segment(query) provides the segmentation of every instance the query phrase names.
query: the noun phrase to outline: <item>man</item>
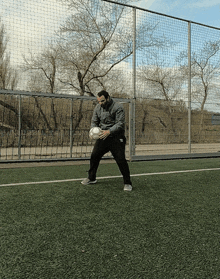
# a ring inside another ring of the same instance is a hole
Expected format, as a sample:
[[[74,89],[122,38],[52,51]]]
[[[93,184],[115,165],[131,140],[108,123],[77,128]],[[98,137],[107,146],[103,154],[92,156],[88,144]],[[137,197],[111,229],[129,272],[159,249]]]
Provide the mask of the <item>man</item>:
[[[91,123],[91,127],[100,127],[102,130],[98,140],[96,142],[93,149],[90,160],[90,168],[88,173],[88,177],[81,182],[83,185],[94,184],[97,182],[96,177],[97,170],[101,159],[103,155],[110,151],[115,159],[123,177],[124,183],[124,191],[132,191],[132,186],[128,164],[125,157],[125,147],[126,143],[125,132],[125,113],[123,107],[119,104],[113,101],[109,95],[106,91],[103,90],[98,93],[98,98],[97,96],[98,103],[94,110],[92,119]]]

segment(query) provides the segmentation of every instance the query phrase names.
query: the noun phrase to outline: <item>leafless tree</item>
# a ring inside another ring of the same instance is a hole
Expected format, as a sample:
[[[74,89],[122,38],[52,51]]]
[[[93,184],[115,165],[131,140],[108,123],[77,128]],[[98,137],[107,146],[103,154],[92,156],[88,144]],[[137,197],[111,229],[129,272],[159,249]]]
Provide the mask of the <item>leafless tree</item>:
[[[170,123],[165,124],[165,122],[158,118],[161,124],[162,123],[165,128],[170,127],[175,136],[176,132],[175,125],[175,115],[173,112],[173,106],[177,99],[177,95],[179,95],[182,89],[183,81],[182,77],[178,74],[178,70],[174,68],[165,67],[164,63],[158,64],[160,63],[154,63],[157,65],[147,65],[141,66],[138,70],[138,78],[139,82],[144,84],[145,88],[148,88],[148,97],[152,99],[157,99],[164,100],[166,105],[168,118]]]
[[[7,49],[8,37],[7,37],[4,25],[1,21],[1,18],[0,21],[0,89],[12,89],[12,90],[16,88],[18,81],[18,72],[11,67],[10,62],[10,55],[7,51]]]
[[[18,81],[18,71],[12,68],[10,64],[10,55],[7,51],[7,44],[9,39],[8,39],[4,25],[1,21],[1,18],[0,20],[0,89],[6,90],[8,89],[13,90],[16,88]],[[6,109],[10,111],[17,116],[18,116],[19,112],[18,113],[18,108],[6,98],[2,98],[4,97],[2,95],[0,98],[0,105]],[[22,119],[24,124],[28,126],[26,127],[30,127],[33,125],[24,117],[26,116],[22,115]]]
[[[122,69],[119,67],[123,62],[129,73],[132,64],[127,59],[133,54],[133,44],[132,40],[133,36],[131,9],[126,9],[122,6],[110,4],[105,2],[94,0],[59,0],[66,4],[72,12],[72,16],[70,16],[57,33],[57,42],[55,60],[51,56],[51,50],[46,51],[37,57],[33,57],[28,62],[26,58],[26,65],[29,70],[33,71],[37,70],[41,72],[52,94],[58,85],[58,81],[67,89],[76,94],[94,96],[97,91],[103,88],[115,93],[115,95],[121,94],[124,89],[128,94],[129,89],[127,85],[129,81],[125,82],[125,76]],[[160,35],[156,35],[157,24],[144,23],[137,26],[137,49],[161,47],[167,44],[167,40]],[[77,129],[83,117],[82,106],[82,100],[78,111],[78,120],[75,126]],[[42,88],[38,84],[37,88]],[[124,2],[133,2],[128,0]]]
[[[60,38],[60,46],[62,50],[63,75],[59,80],[64,84],[71,87],[76,92],[81,95],[87,94],[93,96],[95,91],[106,86],[106,79],[111,79],[110,73],[120,64],[128,59],[133,54],[133,45],[132,41],[133,35],[131,10],[119,5],[115,5],[100,1],[94,0],[63,0],[64,4],[68,4],[73,13],[62,27],[59,34]],[[137,25],[137,49],[162,46],[166,43],[167,39],[155,36],[156,24],[145,23]]]
[[[201,49],[196,52],[192,52],[191,66],[192,88],[192,96],[200,105],[201,116],[200,121],[200,132],[202,131],[204,123],[204,117],[205,105],[210,94],[214,91],[219,87],[218,83],[220,75],[220,59],[219,55],[220,51],[220,41],[209,41],[205,42]],[[182,75],[186,77],[188,75],[187,56],[187,52],[182,52],[177,59],[184,64],[181,67]]]
[[[57,80],[57,76],[59,65],[59,49],[53,46],[51,46],[37,56],[32,56],[28,59],[24,57],[25,64],[24,65],[24,70],[29,72],[29,80],[28,85],[31,91],[38,91],[45,92],[53,94],[59,89],[59,85]],[[58,129],[58,125],[56,113],[53,99],[51,97],[51,111],[54,123],[54,129]],[[48,129],[52,130],[52,128],[47,119],[45,114],[41,108],[38,102],[37,98],[35,99],[36,104],[46,122]]]

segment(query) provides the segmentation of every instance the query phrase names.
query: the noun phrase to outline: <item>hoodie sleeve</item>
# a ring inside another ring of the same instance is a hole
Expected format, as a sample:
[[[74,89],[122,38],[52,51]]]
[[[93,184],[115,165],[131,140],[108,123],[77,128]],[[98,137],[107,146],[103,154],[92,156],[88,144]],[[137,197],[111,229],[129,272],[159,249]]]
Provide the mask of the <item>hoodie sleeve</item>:
[[[98,127],[99,127],[100,121],[100,117],[98,116],[99,106],[100,105],[96,105],[95,109],[94,109],[92,118],[91,123],[91,127],[89,128]]]
[[[124,109],[120,106],[118,106],[115,112],[115,124],[109,129],[111,134],[118,133],[116,132],[122,131],[124,130],[125,120],[125,114]]]

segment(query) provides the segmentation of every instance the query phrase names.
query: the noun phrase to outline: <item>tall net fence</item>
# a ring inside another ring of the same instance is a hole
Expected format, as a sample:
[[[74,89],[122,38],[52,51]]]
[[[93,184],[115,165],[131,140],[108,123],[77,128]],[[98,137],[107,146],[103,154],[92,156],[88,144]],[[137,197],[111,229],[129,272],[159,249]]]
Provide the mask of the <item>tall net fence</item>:
[[[97,101],[93,98],[77,99],[76,96],[58,95],[51,96],[46,94],[36,94],[18,92],[21,94],[11,93],[1,94],[0,102],[6,104],[10,104],[10,108],[3,105],[0,110],[0,116],[2,120],[2,126],[0,138],[1,154],[1,160],[7,160],[64,159],[73,158],[88,159],[91,153],[95,141],[88,137],[90,124],[93,112]],[[123,104],[127,117],[129,113],[129,103]],[[126,131],[128,131],[128,120],[126,116]],[[107,158],[112,154],[106,154]]]
[[[127,156],[179,154],[192,153],[215,153],[219,151],[220,131],[220,104],[219,100],[220,30],[127,5],[116,4],[110,1],[92,0],[72,0],[24,1],[0,0],[1,7],[0,16],[0,160],[11,160],[89,158],[93,144],[87,137],[97,92],[104,89],[122,102],[126,113]]]
[[[11,109],[4,107],[0,110],[1,119],[4,124],[4,131],[1,131],[0,143],[1,147],[1,159],[5,160],[20,159],[24,160],[35,159],[55,158],[88,157],[91,152],[92,141],[88,137],[88,127],[94,107],[94,102],[87,100],[75,100],[71,98],[54,98],[38,95],[33,96],[29,95],[10,95],[6,94],[1,96],[1,101],[8,104],[10,103]]]
[[[194,142],[219,143],[219,123],[214,123],[212,120],[213,116],[220,114],[220,86],[219,80],[220,74],[220,48],[219,50],[220,42],[220,31],[218,30],[193,24],[191,33],[192,39],[191,69],[192,81],[192,139]]]
[[[187,88],[187,80],[182,76],[178,57],[182,51],[187,53],[188,47],[188,27],[186,22],[174,20],[175,19],[139,10],[137,13],[137,31],[139,26],[145,26],[146,30],[142,36],[143,39],[147,41],[146,47],[142,49],[137,49],[137,107],[136,111],[137,123],[137,143],[156,144],[162,144],[187,143],[188,139],[188,122],[187,101],[188,97]]]

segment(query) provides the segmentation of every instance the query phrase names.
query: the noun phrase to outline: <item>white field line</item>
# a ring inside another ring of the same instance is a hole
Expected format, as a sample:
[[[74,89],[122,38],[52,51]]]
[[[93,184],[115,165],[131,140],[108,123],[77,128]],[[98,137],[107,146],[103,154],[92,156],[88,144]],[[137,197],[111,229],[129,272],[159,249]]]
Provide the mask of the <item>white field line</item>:
[[[220,170],[220,168],[213,168],[209,169],[202,169],[188,170],[174,171],[164,172],[148,173],[136,174],[132,174],[131,177],[145,176],[160,175],[174,174],[185,173],[200,172],[209,171],[213,171]],[[0,184],[0,187],[16,186],[27,185],[46,184],[58,183],[69,182],[81,181],[85,178],[79,178],[75,179],[71,179],[57,180],[46,181],[28,182],[19,183],[5,184]],[[122,177],[121,175],[119,176],[113,176],[97,177],[97,180],[108,179],[118,178]]]

